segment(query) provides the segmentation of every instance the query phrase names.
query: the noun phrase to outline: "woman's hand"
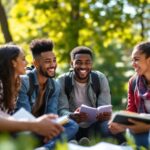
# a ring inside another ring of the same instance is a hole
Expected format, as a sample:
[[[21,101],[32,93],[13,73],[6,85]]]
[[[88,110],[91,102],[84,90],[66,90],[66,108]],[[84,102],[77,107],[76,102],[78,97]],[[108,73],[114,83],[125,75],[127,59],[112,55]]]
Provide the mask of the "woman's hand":
[[[117,134],[125,131],[126,130],[126,126],[124,126],[124,125],[113,122],[109,123],[109,127],[108,125],[110,131],[111,131],[112,134]]]
[[[134,124],[135,125],[129,125],[125,127],[129,128],[133,133],[141,133],[146,132],[150,130],[150,125],[142,122],[140,121],[136,121],[132,119],[129,119],[130,122]]]

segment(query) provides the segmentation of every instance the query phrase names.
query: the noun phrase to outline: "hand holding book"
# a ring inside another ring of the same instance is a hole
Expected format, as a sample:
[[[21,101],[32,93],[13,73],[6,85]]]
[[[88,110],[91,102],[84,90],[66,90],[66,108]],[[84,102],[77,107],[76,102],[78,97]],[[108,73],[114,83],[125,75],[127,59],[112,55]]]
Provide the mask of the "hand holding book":
[[[126,128],[130,129],[133,133],[142,133],[146,132],[150,130],[150,114],[142,114],[126,111],[121,111],[114,113],[111,120],[109,124],[109,127],[112,133],[114,132],[118,132],[122,131],[120,129],[125,130]]]
[[[126,111],[121,111],[114,113],[112,117],[111,122],[114,122],[126,125],[134,125],[134,124],[133,122],[128,119],[131,119],[136,121],[143,122],[149,124],[150,124],[150,114],[146,114],[140,113],[142,114]]]
[[[88,114],[88,121],[90,122],[94,122],[98,119],[99,121],[102,116],[106,119],[107,117],[108,119],[108,115],[110,118],[109,114],[110,115],[112,111],[112,105],[106,105],[100,106],[97,108],[92,107],[85,105],[81,105],[80,112],[83,112]]]

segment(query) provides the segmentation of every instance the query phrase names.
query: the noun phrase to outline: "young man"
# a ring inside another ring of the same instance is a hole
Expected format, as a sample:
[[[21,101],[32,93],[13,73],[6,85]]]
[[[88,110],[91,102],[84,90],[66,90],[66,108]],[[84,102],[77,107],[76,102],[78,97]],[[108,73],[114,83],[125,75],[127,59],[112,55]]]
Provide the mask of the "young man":
[[[60,92],[60,88],[56,82],[56,81],[51,78],[55,76],[55,71],[57,66],[55,54],[53,52],[53,43],[51,40],[41,39],[36,39],[38,40],[33,40],[30,45],[30,47],[33,57],[33,61],[35,68],[32,70],[26,75],[22,76],[22,85],[21,89],[19,93],[17,104],[17,109],[23,107],[37,117],[42,115],[45,114],[54,113],[52,114],[57,114],[58,98]],[[75,135],[78,129],[78,125],[72,120],[70,120],[66,125],[64,125],[65,129],[64,133],[65,131],[68,140],[72,139]],[[55,143],[59,138],[54,135],[52,140],[46,144],[44,146],[50,149],[54,147]],[[32,86],[32,91],[31,89]]]
[[[99,106],[111,104],[111,98],[109,85],[106,77],[102,72],[96,71],[92,71],[92,66],[93,56],[92,52],[89,48],[82,46],[78,46],[80,47],[75,47],[71,52],[70,54],[71,58],[71,63],[72,71],[68,73],[66,73],[60,76],[57,80],[61,87],[61,91],[59,99],[59,114],[62,115],[68,115],[77,122],[78,122],[80,126],[79,131],[76,137],[78,141],[79,140],[83,137],[89,137],[91,132],[94,133],[102,134],[102,136],[108,136],[109,134],[108,127],[107,123],[110,118],[111,114],[110,112],[101,113],[97,115],[97,119],[96,123],[92,124],[93,125],[87,123],[87,114],[80,112],[80,108],[81,104],[85,104],[92,107],[97,107]],[[94,92],[93,85],[94,84],[92,78],[92,74],[96,74],[97,81],[100,87],[100,90],[98,94]],[[66,81],[66,77],[68,74],[71,78],[70,82],[72,82],[71,89],[72,88],[69,94],[69,96],[66,91],[66,86],[70,86],[69,85],[65,85]]]

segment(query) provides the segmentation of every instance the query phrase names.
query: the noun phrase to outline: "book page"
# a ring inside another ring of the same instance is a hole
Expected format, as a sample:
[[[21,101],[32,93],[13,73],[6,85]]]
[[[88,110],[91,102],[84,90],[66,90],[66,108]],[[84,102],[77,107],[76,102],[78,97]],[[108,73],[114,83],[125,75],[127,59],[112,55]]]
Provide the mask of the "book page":
[[[112,112],[112,105],[102,105],[104,106],[100,106],[96,109],[98,109],[98,113],[108,112]]]
[[[17,112],[12,115],[14,119],[15,118],[17,120],[26,120],[24,121],[31,120],[35,120],[35,117],[29,112],[23,108],[20,108]]]
[[[63,116],[59,117],[53,120],[55,122],[61,125],[64,125],[68,123],[69,121],[69,117],[67,116]]]
[[[89,122],[93,122],[96,121],[97,112],[97,108],[92,107],[85,105],[82,104],[80,110],[80,112],[84,112],[88,114],[88,120]]]

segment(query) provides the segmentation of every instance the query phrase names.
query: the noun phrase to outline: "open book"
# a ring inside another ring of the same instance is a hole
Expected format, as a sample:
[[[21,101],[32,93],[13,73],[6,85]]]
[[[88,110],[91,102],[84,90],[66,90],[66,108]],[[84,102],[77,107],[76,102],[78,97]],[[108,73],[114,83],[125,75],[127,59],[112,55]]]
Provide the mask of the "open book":
[[[85,105],[82,104],[80,110],[80,112],[84,112],[88,114],[88,121],[91,122],[95,122],[96,121],[96,117],[99,113],[108,112],[112,112],[112,105],[106,105],[100,106],[96,108]]]
[[[34,116],[29,112],[27,111],[23,108],[19,109],[16,113],[13,114],[13,118],[17,119],[18,120],[26,120],[24,121],[31,120],[35,120],[35,116]],[[69,120],[68,116],[64,116],[60,117],[56,119],[52,120],[55,122],[61,125],[63,125],[69,122]]]
[[[142,114],[126,111],[119,111],[115,113],[112,115],[112,117],[111,121],[114,122],[123,124],[128,125],[133,125],[133,123],[129,122],[128,119],[132,119],[143,122],[150,124],[150,114],[140,113]]]

